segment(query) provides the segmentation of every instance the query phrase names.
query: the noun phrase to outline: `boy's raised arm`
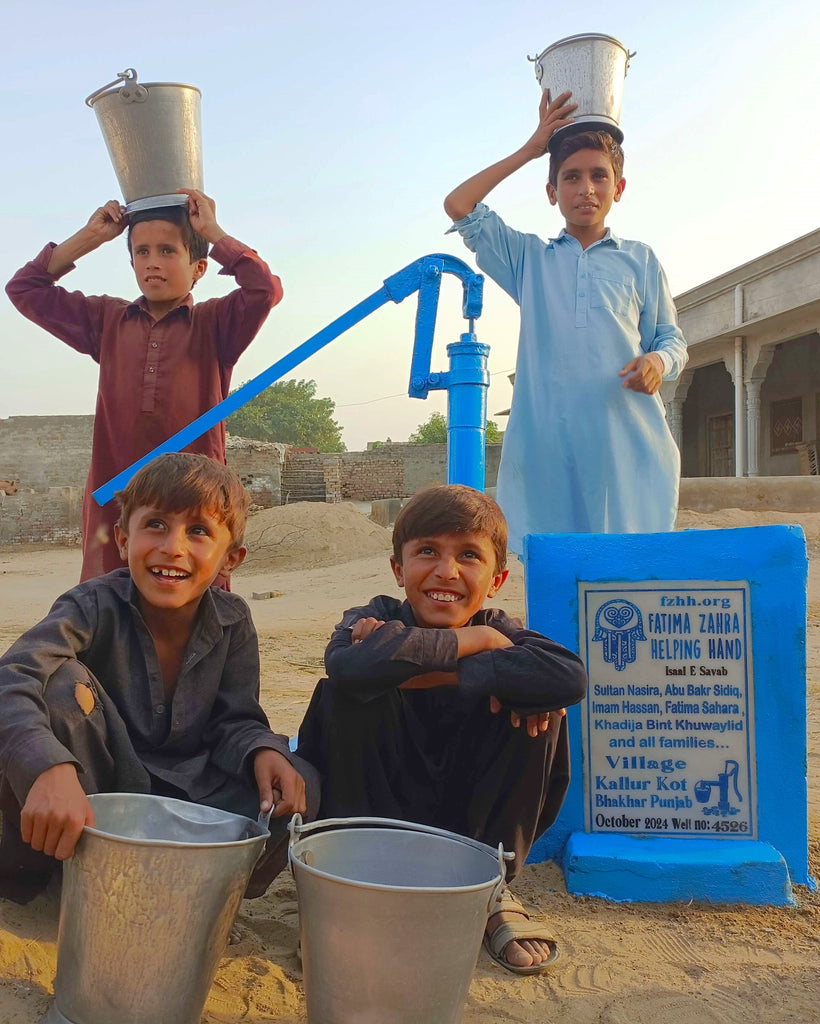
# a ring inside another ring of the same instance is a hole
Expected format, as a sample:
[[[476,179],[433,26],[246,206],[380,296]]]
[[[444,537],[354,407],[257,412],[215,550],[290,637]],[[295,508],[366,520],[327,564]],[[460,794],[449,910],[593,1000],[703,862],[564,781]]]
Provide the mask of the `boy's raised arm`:
[[[118,237],[124,230],[127,225],[125,207],[115,200],[110,200],[92,214],[86,225],[69,238],[55,247],[51,254],[47,269],[48,273],[58,275],[69,268],[78,259],[94,250],[106,242]]]
[[[189,197],[188,209],[191,226],[213,246],[210,254],[222,267],[220,274],[234,277],[239,287],[218,299],[206,300],[216,310],[217,342],[220,360],[225,366],[232,367],[257,334],[264,323],[271,309],[281,301],[283,294],[281,281],[255,251],[223,230],[216,220],[214,200],[195,189],[178,189]]]
[[[559,95],[555,100],[551,100],[549,90],[544,90],[539,106],[539,124],[532,136],[520,149],[469,178],[450,193],[444,201],[445,212],[454,222],[470,215],[478,202],[482,201],[496,186],[527,163],[544,155],[551,137],[556,130],[573,122],[571,112],[577,108],[577,104],[567,102],[572,94],[568,91]]]

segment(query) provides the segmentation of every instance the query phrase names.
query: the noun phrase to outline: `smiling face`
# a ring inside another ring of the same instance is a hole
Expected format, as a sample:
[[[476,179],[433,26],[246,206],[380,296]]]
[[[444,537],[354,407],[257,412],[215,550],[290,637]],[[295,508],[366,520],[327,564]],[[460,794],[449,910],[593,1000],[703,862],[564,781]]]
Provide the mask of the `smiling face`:
[[[391,564],[398,585],[404,589],[419,626],[441,628],[456,628],[466,625],[487,599],[497,593],[507,576],[507,570],[497,571],[495,548],[487,535],[454,533],[412,539],[403,544],[401,563],[391,557]]]
[[[194,282],[204,275],[208,261],[202,258],[191,263],[189,250],[185,246],[180,227],[169,221],[159,220],[141,221],[133,226],[130,234],[132,258],[132,263],[139,287],[147,301],[150,312],[158,319],[177,306],[188,295]]]
[[[557,206],[565,219],[567,232],[583,241],[593,236],[602,237],[605,231],[605,220],[614,202],[619,201],[625,187],[625,179],[616,180],[612,162],[606,153],[593,149],[581,149],[567,157],[557,171],[557,185],[547,183],[547,192],[550,203]]]
[[[245,554],[245,547],[232,547],[233,539],[229,528],[218,518],[204,509],[171,512],[150,506],[139,506],[129,516],[127,529],[115,526],[115,536],[121,555],[127,562],[142,601],[153,608],[167,611],[185,609],[195,611],[203,594],[223,569],[230,572],[240,564]]]

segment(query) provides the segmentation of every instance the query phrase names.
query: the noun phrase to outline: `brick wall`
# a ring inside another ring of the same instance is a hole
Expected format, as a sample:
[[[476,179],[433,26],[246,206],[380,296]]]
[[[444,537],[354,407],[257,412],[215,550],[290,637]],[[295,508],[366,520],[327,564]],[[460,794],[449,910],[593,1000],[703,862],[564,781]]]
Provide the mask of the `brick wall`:
[[[446,481],[446,445],[387,444],[364,452],[348,452],[335,455],[288,451],[283,478],[283,501],[306,500],[341,500],[369,501],[410,495],[423,486]],[[499,443],[486,448],[486,483],[488,487],[495,487],[501,448]],[[325,493],[321,495],[321,475],[324,475]]]
[[[325,459],[332,460],[333,456],[325,456],[319,453],[287,451],[283,467],[281,503],[290,503],[302,501],[327,501],[327,485],[324,462]]]
[[[90,461],[94,416],[17,416],[0,420],[0,478],[16,480],[20,488],[44,489],[50,487],[84,487]]]
[[[384,452],[380,447],[370,452],[358,453],[346,453],[339,457],[340,471],[340,490],[344,499],[365,501],[398,496],[404,493],[404,464],[401,457],[392,453],[390,449]]]
[[[12,496],[0,496],[0,544],[39,543],[69,545],[80,545],[82,532],[82,489],[74,487],[52,487],[42,491],[24,491]]]
[[[297,500],[339,501],[344,500],[370,501],[408,496],[426,484],[446,480],[446,445],[387,444],[370,451],[328,454],[289,451],[285,445],[228,437],[228,462],[240,476],[256,504],[269,506]],[[94,416],[19,416],[0,420],[0,478],[17,481],[19,494],[0,498],[0,543],[79,543],[81,535],[81,499],[90,460]],[[501,444],[487,446],[487,486],[495,486]]]
[[[250,494],[253,503],[266,507],[276,506],[282,504],[282,468],[286,449],[285,445],[276,444],[229,436],[227,440],[227,463],[235,471]]]

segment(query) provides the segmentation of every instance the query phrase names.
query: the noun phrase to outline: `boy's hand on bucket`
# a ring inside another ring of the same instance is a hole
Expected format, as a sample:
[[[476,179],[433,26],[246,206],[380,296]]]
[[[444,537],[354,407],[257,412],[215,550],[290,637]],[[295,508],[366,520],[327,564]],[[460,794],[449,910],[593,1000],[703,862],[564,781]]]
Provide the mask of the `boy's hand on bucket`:
[[[62,861],[71,857],[85,824],[93,826],[95,822],[94,812],[79,782],[76,769],[73,764],[63,763],[46,770],[33,783],[21,812],[21,836],[32,848]]]
[[[118,237],[125,229],[128,223],[128,219],[125,208],[117,200],[110,200],[92,214],[85,227],[84,231],[100,244]]]
[[[543,91],[539,107],[539,126],[523,147],[530,159],[539,158],[545,154],[551,137],[556,130],[572,123],[574,119],[571,115],[573,111],[577,109],[577,103],[568,102],[572,94],[569,90],[562,93],[553,101],[549,89]]]
[[[215,201],[197,189],[180,188],[177,191],[188,196],[188,212],[191,225],[195,231],[213,245],[227,234],[217,223],[215,213]]]
[[[277,818],[296,813],[304,814],[306,810],[305,783],[303,778],[283,755],[274,750],[265,748],[256,752],[254,759],[254,772],[260,799],[260,811],[266,813],[272,808],[272,817]]]

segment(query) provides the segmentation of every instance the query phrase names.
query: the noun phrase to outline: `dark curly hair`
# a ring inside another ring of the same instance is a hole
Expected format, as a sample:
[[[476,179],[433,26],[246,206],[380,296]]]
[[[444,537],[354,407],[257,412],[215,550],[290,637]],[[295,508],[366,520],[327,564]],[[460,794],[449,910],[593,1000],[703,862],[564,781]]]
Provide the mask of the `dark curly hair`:
[[[424,537],[432,537],[444,534],[466,534],[487,536],[492,543],[496,558],[496,572],[502,572],[506,566],[508,528],[502,510],[491,497],[475,489],[462,485],[440,485],[431,486],[417,492],[400,511],[395,521],[392,539],[394,558],[398,564],[402,564],[402,547],[409,541]]]
[[[129,256],[132,256],[131,239],[131,230],[138,223],[149,221],[162,220],[177,225],[180,229],[183,243],[188,251],[191,263],[207,258],[209,246],[207,241],[192,228],[188,213],[187,204],[178,206],[160,207],[144,210],[129,214],[127,241]]]
[[[597,150],[607,155],[613,167],[616,182],[620,181],[623,175],[624,155],[622,148],[612,135],[605,131],[581,131],[568,136],[555,147],[555,151],[550,153],[548,181],[553,187],[557,186],[557,178],[560,167],[571,155],[585,149]]]
[[[126,532],[133,511],[142,506],[149,506],[169,512],[181,512],[188,509],[203,509],[225,524],[231,534],[233,547],[242,546],[249,502],[248,494],[235,472],[227,466],[213,460],[203,454],[189,453],[168,453],[157,457],[138,471],[123,490],[115,493],[114,497],[120,509],[118,524]]]

